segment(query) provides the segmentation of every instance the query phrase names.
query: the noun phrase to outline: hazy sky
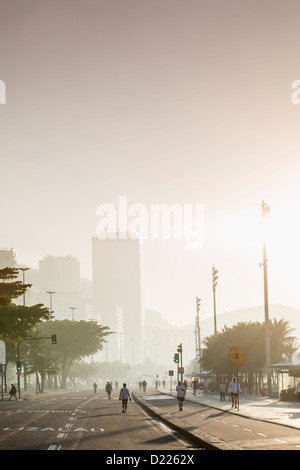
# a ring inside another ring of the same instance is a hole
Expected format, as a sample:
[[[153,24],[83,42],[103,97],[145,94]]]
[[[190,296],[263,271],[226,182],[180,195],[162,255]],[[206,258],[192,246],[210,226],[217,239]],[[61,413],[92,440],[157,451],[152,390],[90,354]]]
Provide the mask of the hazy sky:
[[[270,303],[279,303],[300,309],[299,284],[300,250],[299,198],[300,148],[300,106],[291,103],[292,82],[300,78],[300,58],[299,0],[26,0],[0,0],[0,80],[5,81],[7,90],[6,105],[0,105],[0,144],[1,166],[0,213],[1,217],[0,246],[16,248],[19,262],[35,268],[46,254],[78,256],[83,276],[91,279],[91,239],[97,224],[96,209],[102,203],[118,204],[119,195],[127,195],[129,204],[138,203],[148,205],[156,203],[205,204],[205,244],[199,253],[187,252],[181,242],[146,241],[144,245],[144,270],[145,304],[148,308],[157,309],[173,323],[180,325],[193,321],[195,314],[195,295],[202,298],[201,316],[212,316],[211,266],[218,266],[217,307],[218,313],[263,304],[262,246],[260,228],[260,204],[263,199],[271,206],[268,245]]]

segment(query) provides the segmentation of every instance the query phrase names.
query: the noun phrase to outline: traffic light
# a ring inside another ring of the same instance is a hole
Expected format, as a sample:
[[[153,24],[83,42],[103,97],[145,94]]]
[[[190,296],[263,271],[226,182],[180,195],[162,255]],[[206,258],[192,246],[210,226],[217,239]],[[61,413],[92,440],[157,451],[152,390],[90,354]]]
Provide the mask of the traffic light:
[[[20,373],[21,369],[21,362],[19,361],[17,361],[17,371],[19,371]]]
[[[174,359],[173,359],[175,363],[179,363],[179,354],[177,353],[174,354]]]
[[[178,353],[181,353],[182,351],[182,344],[179,344],[177,350]]]
[[[200,309],[201,299],[197,297],[196,298],[196,303],[197,313],[199,313]]]
[[[52,344],[57,344],[57,342],[56,335],[53,335],[51,336]]]
[[[217,283],[218,276],[217,275],[218,271],[213,265],[212,270],[212,285],[214,290],[215,290]]]

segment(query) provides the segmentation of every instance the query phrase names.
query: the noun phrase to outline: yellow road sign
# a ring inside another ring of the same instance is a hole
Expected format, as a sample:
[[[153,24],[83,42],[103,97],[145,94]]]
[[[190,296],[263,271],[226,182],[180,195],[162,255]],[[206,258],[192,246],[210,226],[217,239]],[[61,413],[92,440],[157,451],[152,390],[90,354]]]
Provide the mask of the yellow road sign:
[[[245,363],[244,346],[231,346],[233,347],[229,347],[229,365],[232,366],[244,366]]]

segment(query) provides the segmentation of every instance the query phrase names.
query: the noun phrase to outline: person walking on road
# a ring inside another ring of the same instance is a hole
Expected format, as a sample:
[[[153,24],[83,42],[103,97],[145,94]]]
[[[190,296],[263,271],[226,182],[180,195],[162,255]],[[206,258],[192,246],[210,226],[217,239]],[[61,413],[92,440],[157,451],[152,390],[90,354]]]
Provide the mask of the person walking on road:
[[[131,398],[129,390],[126,386],[126,383],[123,383],[123,388],[120,389],[119,401],[120,400],[122,400],[122,413],[126,413],[128,401],[128,398],[131,402]]]
[[[184,385],[179,381],[177,386],[176,387],[178,403],[179,407],[179,411],[182,411],[183,403],[185,396],[186,391]]]
[[[233,376],[232,380],[229,385],[227,392],[230,393],[232,402],[232,408],[237,408],[237,404],[238,394],[241,393],[242,393],[241,387],[240,386],[238,382],[237,384],[237,378]]]
[[[17,401],[17,395],[16,397],[17,391],[17,390],[14,384],[11,384],[11,388],[9,392],[10,397],[9,399],[10,401],[13,396]]]
[[[108,399],[111,399],[112,386],[110,382],[108,380],[105,388],[106,393],[107,391]]]
[[[97,383],[95,382],[93,383],[94,393],[96,393],[97,389]]]

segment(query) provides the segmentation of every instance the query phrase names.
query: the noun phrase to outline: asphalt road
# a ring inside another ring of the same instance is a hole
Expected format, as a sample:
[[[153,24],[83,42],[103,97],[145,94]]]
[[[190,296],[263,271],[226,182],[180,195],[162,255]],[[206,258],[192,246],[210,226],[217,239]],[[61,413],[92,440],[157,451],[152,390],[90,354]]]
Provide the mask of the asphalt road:
[[[149,416],[133,401],[129,403],[127,413],[123,415],[117,392],[113,393],[112,399],[108,400],[104,392],[82,391],[82,390],[39,395],[36,399],[22,401],[8,400],[0,401],[0,450],[7,450],[148,450],[158,450],[185,451],[195,448],[158,420]]]
[[[17,401],[0,401],[0,450],[94,450],[117,451],[145,451],[186,453],[197,449],[160,420],[147,414],[142,408],[132,401],[128,405],[128,412],[122,415],[121,404],[115,391],[112,396],[112,400],[108,400],[104,392],[95,393],[91,390],[61,392],[54,394],[43,394],[34,399]],[[154,408],[158,414],[179,418],[190,429],[202,430],[217,439],[222,439],[235,445],[244,450],[300,450],[300,430],[280,425],[247,418],[192,402],[185,401],[183,411],[179,412],[175,397],[150,394],[145,397],[147,403]]]

